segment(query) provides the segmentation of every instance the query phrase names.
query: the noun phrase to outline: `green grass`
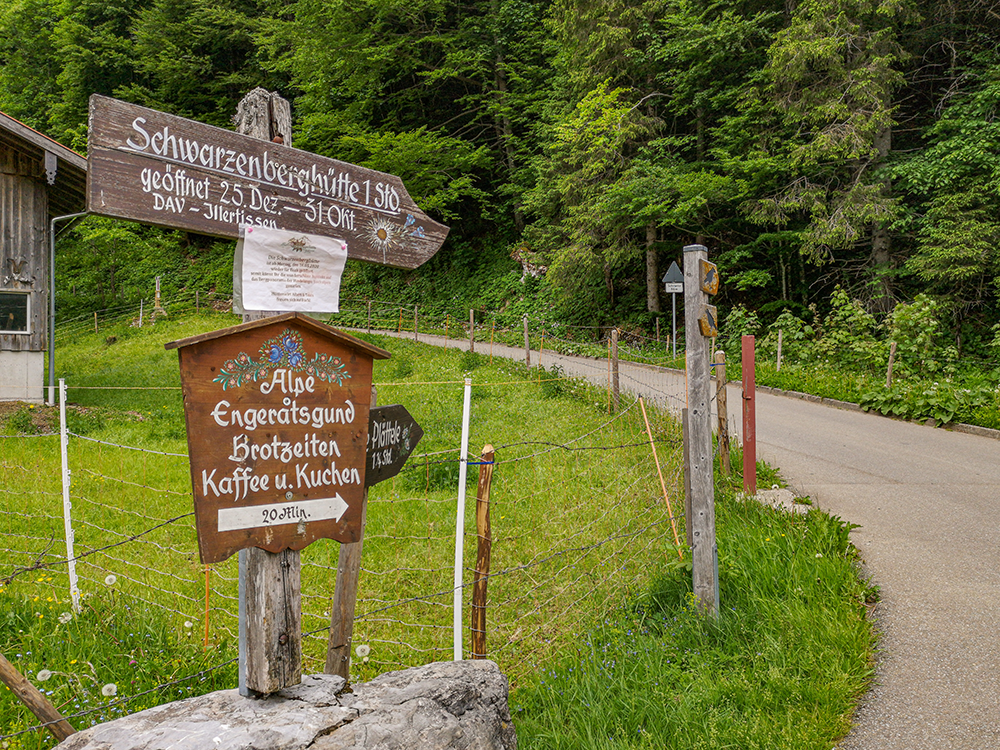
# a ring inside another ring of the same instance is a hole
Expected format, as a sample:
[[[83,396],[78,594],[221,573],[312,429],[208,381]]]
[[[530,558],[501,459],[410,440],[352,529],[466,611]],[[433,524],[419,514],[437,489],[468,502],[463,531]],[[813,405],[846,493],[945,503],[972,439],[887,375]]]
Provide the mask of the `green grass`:
[[[717,497],[720,558],[721,614],[717,621],[702,615],[693,604],[688,573],[680,564],[658,577],[646,595],[609,616],[601,626],[581,637],[574,652],[557,664],[545,666],[530,687],[521,688],[514,696],[513,710],[522,748],[741,748],[829,748],[848,728],[849,708],[871,678],[872,633],[864,618],[865,604],[875,593],[857,579],[847,526],[819,512],[793,516],[738,499],[728,490]]]
[[[740,747],[827,747],[844,731],[852,702],[869,676],[871,638],[861,605],[869,591],[859,582],[843,526],[816,512],[798,519],[737,501],[720,488],[718,514],[723,616],[715,625],[690,606],[690,572],[678,558],[639,410],[608,418],[606,395],[579,383],[482,356],[373,335],[368,339],[392,351],[393,359],[375,364],[380,404],[403,403],[426,431],[416,455],[400,475],[372,489],[354,642],[371,646],[369,659],[352,663],[352,679],[365,680],[389,669],[451,658],[451,588],[463,377],[473,377],[471,452],[488,442],[498,449],[491,500],[493,545],[487,650],[511,679],[515,716],[521,747],[722,747],[726,741]],[[67,713],[104,700],[97,685],[115,682],[121,699],[195,673],[200,677],[144,695],[121,711],[234,684],[230,665],[202,676],[200,672],[235,656],[235,558],[210,568],[209,645],[203,650],[205,572],[196,557],[187,461],[167,454],[186,452],[176,355],[162,343],[236,322],[230,315],[164,318],[142,329],[104,324],[99,334],[79,332],[59,346],[56,364],[71,386],[71,430],[99,442],[70,440],[78,555],[123,542],[161,522],[161,528],[80,561],[85,611],[70,623],[58,622],[68,607],[64,566],[44,567],[15,577],[0,593],[0,607],[17,614],[0,634],[0,650],[34,680],[43,667],[55,673],[44,684]],[[0,564],[0,580],[32,564],[54,562],[63,552],[57,437],[0,438],[0,525],[12,550]],[[321,670],[338,544],[321,540],[303,552],[303,623],[306,672]],[[673,419],[650,413],[669,492],[675,503],[681,498],[680,433]],[[0,733],[32,723],[7,690],[0,692]],[[476,555],[473,469],[465,527],[465,567],[471,571]],[[51,424],[51,411],[42,408],[13,413],[1,430]],[[37,733],[11,739],[11,748],[51,747],[48,736]],[[80,726],[112,714],[110,709],[73,723]],[[136,679],[134,661],[148,666],[148,678]],[[776,479],[762,466],[761,482]]]

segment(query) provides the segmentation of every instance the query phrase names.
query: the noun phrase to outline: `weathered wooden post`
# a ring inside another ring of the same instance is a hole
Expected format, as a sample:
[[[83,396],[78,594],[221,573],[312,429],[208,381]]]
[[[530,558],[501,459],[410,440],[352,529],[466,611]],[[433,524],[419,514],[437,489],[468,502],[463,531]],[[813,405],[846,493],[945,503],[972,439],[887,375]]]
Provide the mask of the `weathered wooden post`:
[[[524,343],[525,351],[525,360],[526,366],[530,368],[531,364],[530,359],[530,343],[528,323],[528,317],[526,313],[523,317]]]
[[[414,304],[414,341],[417,342],[418,340],[418,322],[419,324],[418,315],[418,306]]]
[[[0,653],[0,679],[36,717],[47,724],[47,728],[57,741],[61,741],[74,734],[76,730],[72,727],[47,698],[19,672],[4,656]]]
[[[718,447],[722,469],[727,476],[731,471],[730,456],[730,445],[728,425],[727,385],[726,366],[725,362],[726,358],[724,350],[718,350],[715,356],[716,390],[716,396],[718,427]]]
[[[893,377],[893,372],[894,360],[897,348],[897,342],[893,340],[890,344],[890,348],[888,360],[886,379],[886,387],[887,389],[892,387]]]
[[[353,629],[360,572],[367,512],[368,487],[366,486],[362,500],[361,531],[360,538],[355,542],[341,545],[338,554],[338,563],[331,612],[331,621],[328,637],[328,644],[324,672],[349,679],[350,656],[353,643]],[[377,389],[373,386],[371,390],[370,407],[373,411],[377,406]]]
[[[782,354],[783,334],[783,330],[779,328],[778,331],[777,352],[776,363],[776,371],[780,371],[782,362]]]
[[[469,353],[474,352],[475,321],[474,310],[470,308],[469,315]]]
[[[239,606],[239,690],[242,695],[273,692],[283,687],[298,684],[301,678],[301,558],[299,552],[288,549],[275,552],[249,547],[238,552]],[[261,140],[292,145],[290,103],[277,94],[258,87],[247,94],[238,105],[234,121],[238,133]],[[243,322],[267,318],[273,312],[249,310],[243,313]],[[262,627],[263,622],[278,626],[268,628]]]
[[[494,449],[492,445],[485,445],[482,451],[476,505],[476,515],[478,546],[472,597],[472,612],[470,625],[471,635],[471,655],[473,659],[485,659],[487,655],[486,646],[486,617],[487,593],[492,541],[489,498],[494,464]]]
[[[685,329],[688,393],[689,459],[690,463],[693,590],[701,608],[710,614],[717,615],[719,606],[715,521],[709,354],[710,338],[717,335],[717,314],[714,307],[708,304],[708,295],[717,293],[719,280],[717,268],[707,260],[707,248],[701,245],[691,245],[684,248]]]
[[[613,408],[616,413],[620,408],[619,360],[618,355],[619,330],[616,328],[611,331],[611,351],[612,373],[612,390]]]

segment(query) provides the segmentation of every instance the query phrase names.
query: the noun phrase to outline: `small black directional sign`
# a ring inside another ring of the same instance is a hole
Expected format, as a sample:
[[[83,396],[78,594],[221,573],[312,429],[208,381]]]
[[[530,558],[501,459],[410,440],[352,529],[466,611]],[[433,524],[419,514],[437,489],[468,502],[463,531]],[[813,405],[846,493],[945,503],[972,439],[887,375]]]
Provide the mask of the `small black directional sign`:
[[[671,265],[667,272],[663,275],[662,282],[665,284],[665,293],[684,293],[683,284],[684,278],[681,270],[675,260]]]
[[[365,487],[369,487],[397,475],[423,435],[423,430],[402,405],[389,405],[372,408],[370,412],[365,480]]]

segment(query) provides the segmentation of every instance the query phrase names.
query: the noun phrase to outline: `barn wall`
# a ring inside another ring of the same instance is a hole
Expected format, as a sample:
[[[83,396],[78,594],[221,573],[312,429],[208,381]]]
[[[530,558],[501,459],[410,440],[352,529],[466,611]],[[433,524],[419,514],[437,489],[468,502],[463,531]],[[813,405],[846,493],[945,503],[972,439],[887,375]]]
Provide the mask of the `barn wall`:
[[[31,291],[30,334],[0,334],[0,351],[27,352],[43,352],[46,347],[46,324],[48,305],[48,195],[43,176],[43,167],[39,159],[27,156],[16,150],[0,146],[0,259],[0,291]]]

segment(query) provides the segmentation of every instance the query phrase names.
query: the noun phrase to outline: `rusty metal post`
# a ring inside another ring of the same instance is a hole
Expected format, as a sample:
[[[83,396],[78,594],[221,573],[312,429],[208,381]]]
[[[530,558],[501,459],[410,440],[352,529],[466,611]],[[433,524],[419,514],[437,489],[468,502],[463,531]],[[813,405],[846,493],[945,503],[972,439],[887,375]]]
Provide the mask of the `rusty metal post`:
[[[745,495],[755,495],[757,491],[756,472],[755,398],[755,337],[751,335],[743,335],[741,341],[742,366],[743,408],[743,487]]]

